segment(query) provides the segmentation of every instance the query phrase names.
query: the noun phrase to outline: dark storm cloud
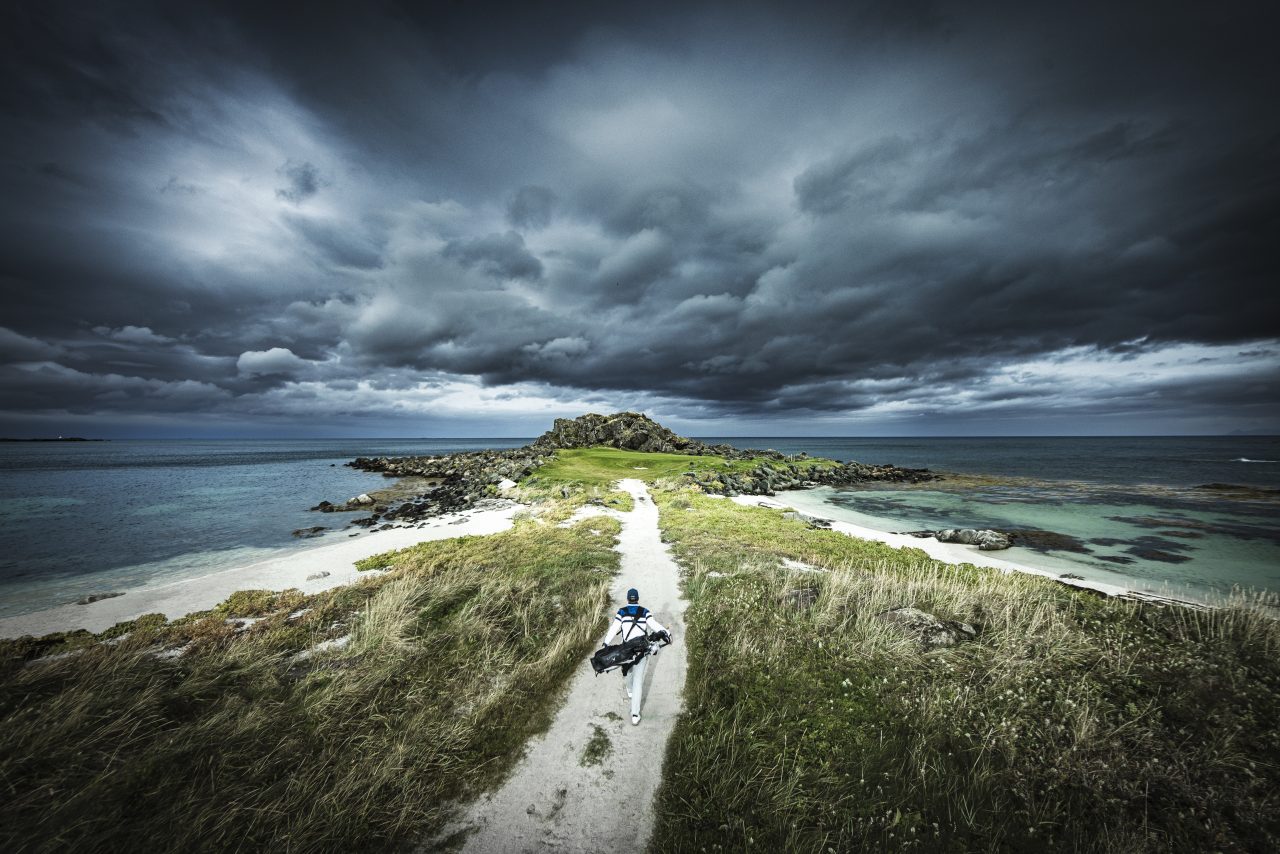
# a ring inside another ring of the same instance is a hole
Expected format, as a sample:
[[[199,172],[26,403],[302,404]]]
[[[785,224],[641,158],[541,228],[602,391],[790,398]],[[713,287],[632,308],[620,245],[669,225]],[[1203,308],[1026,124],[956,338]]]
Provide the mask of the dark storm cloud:
[[[549,188],[537,186],[524,186],[517,191],[509,203],[507,210],[508,219],[513,226],[532,229],[545,228],[550,222],[556,196]]]
[[[275,190],[278,198],[297,204],[313,196],[319,191],[322,181],[318,168],[309,162],[297,162],[289,160],[279,168],[278,172],[285,181],[287,186]]]
[[[6,121],[0,230],[6,310],[0,337],[0,390],[8,413],[214,412],[247,419],[337,412],[409,414],[473,397],[476,407],[645,403],[686,418],[844,414],[868,419],[988,417],[1131,417],[1136,396],[1161,423],[1275,423],[1280,210],[1280,118],[1269,106],[1279,74],[1258,8],[944,3],[823,5],[624,6],[524,4],[486,14],[464,5],[344,7],[319,3],[301,17],[273,4],[26,4],[7,6],[0,101]]]
[[[513,230],[503,233],[495,233],[476,238],[451,240],[445,247],[442,254],[466,267],[475,267],[492,276],[502,279],[536,279],[542,275],[542,266],[538,259],[526,250],[524,239]]]

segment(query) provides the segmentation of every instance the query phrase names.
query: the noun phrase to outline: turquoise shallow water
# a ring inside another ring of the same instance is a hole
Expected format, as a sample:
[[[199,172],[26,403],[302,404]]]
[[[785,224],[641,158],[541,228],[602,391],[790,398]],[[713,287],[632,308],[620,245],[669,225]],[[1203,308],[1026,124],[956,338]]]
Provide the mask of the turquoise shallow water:
[[[432,454],[525,444],[525,439],[424,439],[121,441],[102,443],[0,443],[0,615],[23,613],[74,601],[84,595],[203,573],[318,544],[348,532],[336,529],[317,540],[298,541],[289,534],[293,529],[344,522],[307,511],[321,499],[336,501],[386,484],[383,478],[342,465],[357,456]],[[1027,552],[1022,560],[1094,577],[1133,578],[1144,584],[1179,584],[1210,592],[1240,585],[1280,589],[1276,505],[1223,502],[1189,488],[1208,482],[1246,483],[1280,489],[1280,439],[1273,437],[1016,438],[974,439],[703,437],[735,445],[940,470],[1036,479],[1038,484],[972,492],[887,490],[827,495],[827,514],[848,513],[850,521],[889,531],[950,526],[1037,527],[1085,539],[1089,553]],[[1166,556],[1159,560],[1130,551],[1143,546]],[[1153,485],[1143,492],[1128,489],[1133,484]]]
[[[1273,504],[1191,500],[1176,492],[1132,492],[1110,486],[1051,483],[959,491],[924,489],[819,490],[786,494],[786,500],[809,512],[887,532],[966,527],[1014,531],[1049,531],[1066,537],[1042,538],[1037,547],[1018,546],[995,555],[1016,562],[1144,591],[1203,600],[1216,600],[1235,589],[1280,591],[1280,529]]]

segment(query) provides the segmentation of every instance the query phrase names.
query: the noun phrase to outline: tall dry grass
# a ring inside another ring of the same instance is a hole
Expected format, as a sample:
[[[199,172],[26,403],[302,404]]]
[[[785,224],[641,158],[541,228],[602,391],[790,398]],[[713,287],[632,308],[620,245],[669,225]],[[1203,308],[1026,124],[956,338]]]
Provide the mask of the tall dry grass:
[[[1280,627],[1251,602],[1208,611],[1110,600],[1035,577],[939,564],[910,549],[902,552],[807,528],[776,513],[674,492],[659,496],[663,530],[687,570],[689,669],[685,708],[669,749],[653,850],[908,850],[912,849],[1136,851],[1271,850],[1280,838],[1280,741],[1272,715],[1280,696]],[[877,615],[902,605],[976,625],[978,640],[932,651]],[[782,557],[802,560],[826,572],[787,571]],[[810,606],[792,596],[801,586],[817,592]]]
[[[616,521],[597,519],[567,529],[526,523],[505,534],[431,543],[382,558],[395,569],[381,577],[317,596],[243,595],[234,604],[186,620],[134,629],[117,644],[85,643],[66,659],[14,662],[33,647],[13,643],[0,695],[0,850],[13,851],[375,850],[399,847],[434,833],[455,799],[472,796],[501,777],[530,735],[545,726],[566,680],[603,629],[609,580],[617,567]],[[246,630],[236,632],[237,607],[266,614]],[[156,651],[185,648],[180,658],[158,659]]]

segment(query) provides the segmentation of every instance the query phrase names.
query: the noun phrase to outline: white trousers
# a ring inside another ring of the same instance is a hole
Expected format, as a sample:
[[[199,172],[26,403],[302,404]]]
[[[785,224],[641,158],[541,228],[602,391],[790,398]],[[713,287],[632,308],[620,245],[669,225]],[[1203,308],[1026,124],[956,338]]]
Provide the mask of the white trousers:
[[[636,716],[640,714],[642,695],[643,682],[648,656],[644,656],[636,665],[631,668],[627,678],[627,686],[631,696],[631,715]]]

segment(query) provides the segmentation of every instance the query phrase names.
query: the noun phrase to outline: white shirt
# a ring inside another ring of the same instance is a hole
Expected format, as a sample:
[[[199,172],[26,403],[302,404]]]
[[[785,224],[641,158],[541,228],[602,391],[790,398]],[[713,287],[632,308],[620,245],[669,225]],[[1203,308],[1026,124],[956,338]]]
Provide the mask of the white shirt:
[[[637,605],[626,605],[619,609],[604,639],[604,644],[609,644],[614,636],[621,632],[623,642],[655,632],[667,631],[646,608]],[[632,612],[637,616],[632,618]]]

